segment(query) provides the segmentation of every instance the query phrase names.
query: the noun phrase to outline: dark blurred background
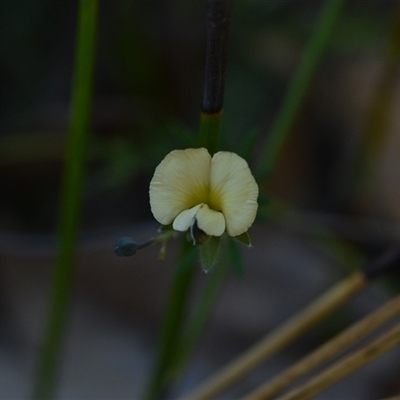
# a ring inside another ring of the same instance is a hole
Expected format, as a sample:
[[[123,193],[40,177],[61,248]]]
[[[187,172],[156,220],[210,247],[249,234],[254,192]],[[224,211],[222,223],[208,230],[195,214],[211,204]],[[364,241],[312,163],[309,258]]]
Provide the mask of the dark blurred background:
[[[337,25],[278,166],[262,191],[272,200],[260,208],[260,220],[251,233],[255,248],[243,251],[248,265],[244,278],[231,277],[221,295],[220,303],[178,392],[198,383],[346,274],[360,260],[368,260],[400,238],[400,125],[399,112],[400,9],[396,1],[348,1]],[[77,264],[76,281],[59,393],[59,399],[113,399],[140,398],[150,366],[176,254],[176,244],[170,243],[166,262],[158,262],[157,248],[148,248],[131,259],[119,259],[113,255],[113,242],[123,234],[142,240],[154,235],[157,225],[151,215],[148,200],[148,185],[155,167],[169,150],[195,145],[204,78],[206,1],[100,1],[93,123]],[[77,11],[77,1],[0,1],[0,399],[28,398],[48,306],[65,138],[68,126]],[[269,132],[320,12],[322,1],[233,1],[226,86],[222,148],[239,152],[249,136],[256,137],[250,165],[256,166]],[[389,285],[382,281],[365,291],[328,322],[256,372],[225,398],[234,398],[250,390],[347,325],[374,309],[399,289],[395,280]],[[395,351],[320,395],[320,399],[372,399],[399,393],[399,351]],[[199,289],[206,278],[199,273]]]

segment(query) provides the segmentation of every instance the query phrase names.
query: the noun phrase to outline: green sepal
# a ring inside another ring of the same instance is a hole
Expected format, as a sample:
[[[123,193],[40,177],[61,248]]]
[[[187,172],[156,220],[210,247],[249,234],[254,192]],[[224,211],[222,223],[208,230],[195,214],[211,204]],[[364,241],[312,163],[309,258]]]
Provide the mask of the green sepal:
[[[221,238],[219,237],[211,236],[209,240],[204,244],[197,246],[199,252],[200,260],[204,272],[209,272],[217,263],[221,245]]]
[[[252,247],[251,240],[251,239],[247,231],[242,234],[234,237],[234,239],[235,239],[243,244],[244,244],[249,247]]]

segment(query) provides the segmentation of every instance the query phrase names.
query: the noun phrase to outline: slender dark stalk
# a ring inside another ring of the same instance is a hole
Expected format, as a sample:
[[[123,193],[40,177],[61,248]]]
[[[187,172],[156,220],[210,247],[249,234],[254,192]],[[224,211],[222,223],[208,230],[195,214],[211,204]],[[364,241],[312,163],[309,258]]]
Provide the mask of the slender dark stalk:
[[[205,81],[205,86],[202,105],[202,112],[210,114],[213,113],[218,113],[222,110],[225,85],[225,76],[227,60],[227,47],[229,24],[231,8],[231,0],[209,0],[207,14],[207,47],[206,58]]]
[[[202,104],[200,128],[200,146],[207,147],[211,155],[217,151],[221,129],[221,115],[222,111],[225,85],[225,78],[227,59],[227,48],[231,7],[231,0],[209,0],[207,14],[207,40],[206,57],[205,80],[204,92]]]
[[[201,113],[199,144],[207,148],[211,155],[218,150],[220,140],[227,60],[229,28],[232,4],[232,0],[208,0],[207,17],[207,34],[204,90]],[[195,348],[214,306],[217,297],[225,281],[229,264],[226,260],[222,260],[210,274],[196,307],[180,339],[180,343],[176,350],[176,356],[171,364],[171,379],[176,378],[181,372],[190,355]]]
[[[50,308],[50,312],[42,351],[38,368],[38,373],[33,395],[34,399],[43,400],[50,399],[54,397],[61,358],[63,339],[67,319],[68,309],[72,285],[76,238],[81,212],[82,197],[89,130],[89,125],[92,100],[96,33],[97,23],[97,0],[79,0],[79,17],[76,52],[72,97],[70,130],[68,135],[66,161],[61,195],[59,233],[59,251],[54,275],[53,290]]]

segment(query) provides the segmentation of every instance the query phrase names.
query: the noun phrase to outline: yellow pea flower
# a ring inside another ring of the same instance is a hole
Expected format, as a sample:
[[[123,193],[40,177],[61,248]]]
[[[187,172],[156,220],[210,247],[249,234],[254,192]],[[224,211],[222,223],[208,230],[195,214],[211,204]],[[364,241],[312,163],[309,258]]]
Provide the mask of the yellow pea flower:
[[[172,224],[174,230],[185,232],[196,224],[199,229],[211,236],[221,236],[225,231],[231,236],[237,236],[245,233],[254,221],[257,210],[258,187],[246,161],[235,153],[222,151],[211,156],[205,148],[193,148],[184,150],[175,150],[169,153],[158,166],[151,181],[149,190],[151,210],[156,220],[163,225]]]

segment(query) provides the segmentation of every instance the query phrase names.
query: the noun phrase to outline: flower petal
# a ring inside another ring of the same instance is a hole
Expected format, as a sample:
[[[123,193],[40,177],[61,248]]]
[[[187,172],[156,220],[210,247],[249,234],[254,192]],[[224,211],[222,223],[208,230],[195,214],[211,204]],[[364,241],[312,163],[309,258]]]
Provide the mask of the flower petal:
[[[179,213],[194,206],[204,202],[207,197],[209,182],[211,163],[211,157],[205,148],[196,149],[174,150],[167,155],[158,166],[151,181],[149,193],[151,210],[156,220],[164,225],[171,223]]]
[[[200,204],[187,210],[182,211],[175,219],[173,223],[173,229],[179,231],[183,232],[187,231],[194,221],[197,213],[202,204]]]
[[[215,236],[220,236],[224,233],[226,224],[225,225],[225,220],[224,216],[221,212],[210,209],[207,204],[203,204],[197,212],[196,217],[197,222],[197,226],[208,235]]]
[[[226,223],[226,230],[230,236],[237,236],[247,231],[254,221],[258,206],[257,202],[258,192],[258,186],[250,170],[246,161],[235,153],[227,152],[218,152],[212,158],[210,182],[211,189],[210,194],[210,202],[213,208],[217,210],[221,210],[224,215]]]

